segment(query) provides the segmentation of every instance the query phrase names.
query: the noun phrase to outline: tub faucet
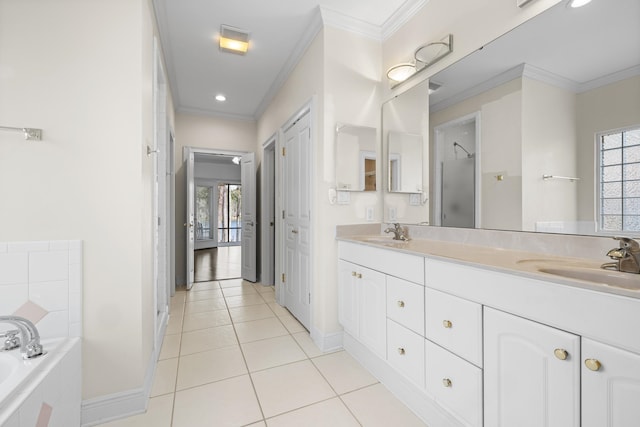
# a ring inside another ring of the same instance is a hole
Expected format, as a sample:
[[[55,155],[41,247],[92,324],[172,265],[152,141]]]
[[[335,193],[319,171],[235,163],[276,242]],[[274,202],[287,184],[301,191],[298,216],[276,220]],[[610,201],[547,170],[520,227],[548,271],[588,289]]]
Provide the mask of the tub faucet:
[[[612,249],[606,255],[615,261],[602,264],[601,268],[616,270],[624,272],[640,274],[640,244],[636,241],[630,238],[624,237],[614,237],[614,239],[621,242],[620,247]]]
[[[404,230],[399,223],[393,223],[393,228],[390,227],[384,230],[385,233],[394,233],[394,235],[393,239],[395,240],[408,241],[410,240],[408,236],[406,235]]]
[[[18,316],[9,315],[7,316],[0,316],[0,323],[8,323],[14,325],[18,330],[7,331],[2,336],[6,339],[4,345],[5,349],[11,349],[20,346],[22,357],[25,359],[33,358],[44,354],[43,348],[40,342],[40,337],[36,327],[32,322],[25,318]],[[18,332],[21,334],[20,341],[16,336]]]

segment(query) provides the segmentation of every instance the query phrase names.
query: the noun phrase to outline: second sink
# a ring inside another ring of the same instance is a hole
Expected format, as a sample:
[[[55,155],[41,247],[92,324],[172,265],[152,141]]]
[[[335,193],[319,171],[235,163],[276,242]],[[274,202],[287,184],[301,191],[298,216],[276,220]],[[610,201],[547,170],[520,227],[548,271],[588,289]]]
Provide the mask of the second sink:
[[[586,268],[558,267],[545,267],[537,268],[540,272],[573,279],[602,284],[609,286],[639,291],[640,289],[640,275],[607,270],[602,269]]]

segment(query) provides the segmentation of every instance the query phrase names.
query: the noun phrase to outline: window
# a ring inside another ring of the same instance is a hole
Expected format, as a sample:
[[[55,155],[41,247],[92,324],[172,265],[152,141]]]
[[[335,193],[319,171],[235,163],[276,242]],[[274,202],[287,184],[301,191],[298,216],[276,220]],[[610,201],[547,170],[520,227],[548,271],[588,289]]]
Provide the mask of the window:
[[[213,239],[211,227],[212,217],[212,199],[213,187],[209,186],[204,186],[196,185],[196,192],[195,202],[196,206],[196,219],[197,223],[196,230],[196,240],[208,240]]]
[[[599,226],[601,231],[608,232],[631,231],[640,231],[640,127],[627,129],[598,135],[599,179]]]
[[[234,184],[218,184],[218,243],[236,243],[241,241],[241,186]]]

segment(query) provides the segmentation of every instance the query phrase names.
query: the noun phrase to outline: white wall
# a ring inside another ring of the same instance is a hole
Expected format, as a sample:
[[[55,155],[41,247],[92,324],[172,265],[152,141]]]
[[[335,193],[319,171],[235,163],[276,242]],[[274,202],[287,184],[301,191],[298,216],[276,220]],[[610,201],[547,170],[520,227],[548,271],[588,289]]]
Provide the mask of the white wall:
[[[623,128],[640,124],[640,75],[631,78],[579,94],[577,98],[578,148],[578,159],[577,172],[581,180],[578,184],[579,219],[583,221],[595,221],[596,214],[594,197],[596,192],[595,169],[595,157],[596,149],[595,134],[599,132]]]
[[[87,399],[141,387],[153,343],[153,308],[151,217],[151,180],[152,160],[145,151],[152,140],[152,52],[153,28],[148,1],[115,0],[107,3],[95,0],[59,0],[55,2],[0,0],[0,115],[3,125],[43,128],[43,142],[25,142],[19,133],[0,132],[0,199],[4,201],[0,214],[0,234],[3,240],[82,240],[84,244],[84,290],[83,397]]]
[[[210,116],[196,115],[178,113],[175,118],[176,134],[175,161],[176,178],[175,216],[176,284],[184,284],[186,280],[186,236],[183,224],[186,223],[186,186],[185,169],[183,163],[183,147],[192,147],[239,152],[256,152],[256,125],[254,121],[231,119]]]

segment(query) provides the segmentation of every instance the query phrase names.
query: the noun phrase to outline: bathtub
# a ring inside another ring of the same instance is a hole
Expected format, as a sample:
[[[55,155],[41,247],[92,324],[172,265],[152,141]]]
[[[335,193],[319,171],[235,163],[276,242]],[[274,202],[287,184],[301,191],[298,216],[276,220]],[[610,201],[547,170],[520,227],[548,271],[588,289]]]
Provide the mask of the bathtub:
[[[24,361],[18,349],[0,352],[0,427],[75,427],[80,425],[81,386],[81,347],[79,338],[61,338],[42,341],[46,355]]]

